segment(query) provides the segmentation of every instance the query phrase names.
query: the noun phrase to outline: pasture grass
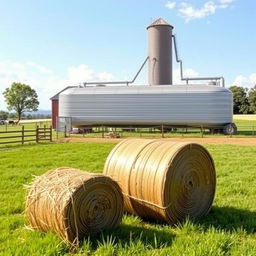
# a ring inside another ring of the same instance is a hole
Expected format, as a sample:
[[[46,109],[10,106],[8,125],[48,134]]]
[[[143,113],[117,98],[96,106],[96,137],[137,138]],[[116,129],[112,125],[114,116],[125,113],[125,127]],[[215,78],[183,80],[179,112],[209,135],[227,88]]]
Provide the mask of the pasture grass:
[[[252,120],[250,121],[255,120],[256,122],[256,114],[234,114],[233,117],[234,120]]]
[[[50,169],[62,166],[67,166],[100,173],[102,171],[105,159],[116,143],[47,143],[5,148],[0,149],[0,255],[83,255],[199,255],[251,255],[256,256],[256,147],[250,146],[216,145],[205,145],[215,160],[217,175],[217,189],[214,203],[209,215],[199,221],[187,220],[183,223],[173,227],[157,222],[149,222],[130,215],[125,215],[120,226],[113,230],[109,230],[91,237],[87,237],[77,250],[73,251],[66,245],[53,233],[43,233],[39,231],[32,231],[26,228],[28,224],[24,215],[24,203],[26,191],[22,185],[31,183],[34,175],[40,175]]]
[[[165,132],[164,135],[165,138],[179,137],[190,138],[196,138],[205,137],[209,138],[216,137],[230,137],[229,135],[224,135],[221,133],[217,133],[211,134],[210,130],[203,127],[202,131],[200,128],[187,127],[189,128],[178,128],[174,131]],[[238,133],[232,137],[252,137],[256,138],[256,124],[255,115],[242,119],[239,115],[234,117],[234,121],[238,129]],[[153,138],[161,138],[163,133],[158,129],[143,128],[135,129],[136,130],[131,132],[127,131],[124,131],[120,128],[116,128],[117,132],[124,138],[132,137]],[[22,125],[24,125],[25,130],[35,130],[37,126],[41,128],[45,127],[50,127],[51,123],[49,120],[43,121],[38,121],[28,120],[32,122],[26,122],[22,124],[16,126],[8,125],[0,125],[0,132],[7,131],[22,131]],[[67,134],[68,136],[75,137],[102,138],[102,132],[100,127],[93,129],[93,133],[81,134]],[[12,133],[4,134],[0,133],[0,142],[9,141],[22,140],[17,138],[9,139],[1,139],[1,137],[10,136],[21,135],[21,133]],[[52,135],[54,140],[58,138],[63,138],[65,133],[53,131]],[[106,135],[110,129],[104,133],[106,137]],[[31,133],[27,132],[26,135],[35,133]],[[20,143],[15,143],[15,145],[22,144]],[[33,139],[33,137],[27,139]],[[0,148],[2,147],[0,143]]]

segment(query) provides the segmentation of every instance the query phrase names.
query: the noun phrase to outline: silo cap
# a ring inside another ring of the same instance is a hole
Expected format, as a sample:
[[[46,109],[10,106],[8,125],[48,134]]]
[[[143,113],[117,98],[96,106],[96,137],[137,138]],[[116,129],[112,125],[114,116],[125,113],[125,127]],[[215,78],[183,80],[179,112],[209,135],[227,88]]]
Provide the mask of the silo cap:
[[[160,18],[158,19],[152,23],[152,24],[147,27],[148,30],[150,27],[159,26],[167,26],[171,27],[171,29],[175,28],[164,20],[165,19]]]

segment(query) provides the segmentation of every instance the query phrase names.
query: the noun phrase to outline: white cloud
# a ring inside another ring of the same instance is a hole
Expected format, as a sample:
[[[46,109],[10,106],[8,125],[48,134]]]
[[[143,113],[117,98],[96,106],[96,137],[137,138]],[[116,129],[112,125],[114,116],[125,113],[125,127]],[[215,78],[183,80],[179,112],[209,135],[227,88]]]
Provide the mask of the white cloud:
[[[67,69],[68,73],[68,81],[70,81],[70,83],[81,83],[87,80],[91,81],[92,79],[93,81],[95,74],[94,76],[94,71],[86,66],[82,64],[77,67],[70,67]]]
[[[165,6],[166,7],[169,9],[171,9],[175,8],[176,4],[176,2],[168,1]]]
[[[97,74],[98,78],[98,81],[105,81],[103,82],[109,81],[113,81],[114,77],[113,75],[107,72],[101,72]]]
[[[250,75],[246,76],[242,75],[238,75],[234,80],[233,85],[241,86],[246,87],[254,87],[256,84],[256,73],[251,73]]]
[[[249,81],[255,85],[256,83],[256,73],[252,73],[249,77]]]
[[[62,77],[56,74],[51,70],[36,63],[32,62],[21,63],[17,63],[6,61],[2,61],[0,64],[0,109],[6,109],[6,107],[2,93],[8,87],[14,82],[19,82],[27,84],[37,91],[39,98],[40,104],[39,108],[44,109],[50,109],[50,102],[49,98],[61,90],[65,87],[69,85],[76,85],[79,83],[87,81],[110,81],[114,79],[113,75],[107,72],[98,72],[90,68],[83,64],[76,67],[67,67],[66,72]]]
[[[228,4],[220,4],[218,8],[224,9],[228,7]]]
[[[26,63],[27,65],[33,67],[39,71],[40,73],[45,74],[53,74],[53,71],[43,66],[37,64],[33,62],[30,61]]]
[[[198,8],[195,8],[191,5],[185,2],[181,3],[181,7],[178,11],[182,18],[183,17],[185,20],[185,22],[188,22],[194,19],[201,19],[207,16],[214,14],[217,8],[217,6],[214,2],[210,1],[205,3],[204,3],[203,7],[196,9]]]
[[[114,79],[113,75],[107,72],[97,72],[91,69],[87,66],[83,64],[82,64],[77,67],[69,67],[68,70],[68,82],[71,83],[77,83],[75,84],[81,83],[87,81],[110,81]]]
[[[208,16],[215,14],[218,9],[223,9],[227,8],[231,5],[230,4],[234,2],[234,0],[221,0],[217,1],[209,1],[205,2],[202,6],[198,8],[187,2],[182,2],[179,4],[178,11],[178,15],[185,19],[186,24],[192,20],[198,19],[202,19]],[[169,2],[171,1],[167,2],[165,6],[170,9],[175,7],[176,6],[176,2]]]
[[[184,73],[184,77],[199,77],[199,73],[193,69],[189,68],[187,69],[185,69]]]
[[[240,75],[236,77],[233,83],[233,85],[243,86],[247,84],[248,82],[248,78],[242,75]]]
[[[233,0],[220,0],[218,1],[222,4],[229,4],[235,1]]]
[[[179,68],[175,68],[173,71],[173,84],[183,84],[187,83],[185,81],[181,81],[180,73],[180,69]],[[199,73],[193,69],[192,68],[188,68],[188,69],[183,70],[183,77],[198,77],[199,75]]]

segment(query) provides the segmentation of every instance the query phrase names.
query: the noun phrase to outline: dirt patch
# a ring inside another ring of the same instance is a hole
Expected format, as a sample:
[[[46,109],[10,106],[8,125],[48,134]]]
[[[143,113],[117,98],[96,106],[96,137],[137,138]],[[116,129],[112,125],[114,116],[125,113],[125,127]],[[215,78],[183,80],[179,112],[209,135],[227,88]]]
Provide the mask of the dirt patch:
[[[228,137],[220,138],[186,138],[182,137],[184,138],[165,138],[165,140],[180,141],[186,141],[203,144],[224,144],[229,145],[227,144],[234,145],[256,145],[256,138],[226,138]],[[110,142],[115,142],[117,143],[123,140],[124,138],[115,139],[111,138],[63,138],[56,141],[61,142]],[[134,138],[136,137],[132,137],[130,138]]]

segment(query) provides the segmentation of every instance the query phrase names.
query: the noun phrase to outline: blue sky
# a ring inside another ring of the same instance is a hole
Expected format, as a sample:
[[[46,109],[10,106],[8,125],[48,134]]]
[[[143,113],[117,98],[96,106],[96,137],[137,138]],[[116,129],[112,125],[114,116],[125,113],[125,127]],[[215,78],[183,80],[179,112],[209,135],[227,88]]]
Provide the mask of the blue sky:
[[[83,81],[96,80],[126,80],[132,78],[147,55],[147,32],[146,27],[157,18],[161,17],[174,26],[174,33],[177,37],[179,54],[184,63],[184,67],[187,75],[212,76],[225,76],[227,86],[234,84],[250,87],[256,83],[256,21],[255,16],[256,0],[185,0],[181,1],[153,0],[103,0],[99,1],[79,0],[70,1],[66,0],[40,0],[6,1],[0,0],[0,109],[6,109],[2,93],[5,88],[10,86],[12,82],[20,82],[28,84],[38,92],[41,109],[50,109],[49,97],[68,85],[76,84]],[[138,83],[147,83],[147,68],[138,79]],[[179,84],[178,66],[174,64],[174,81]]]

